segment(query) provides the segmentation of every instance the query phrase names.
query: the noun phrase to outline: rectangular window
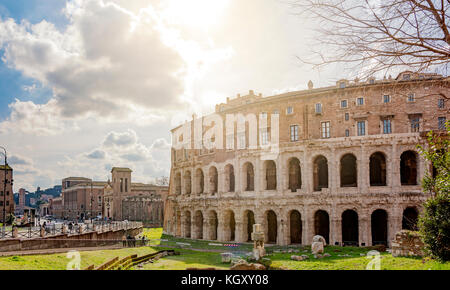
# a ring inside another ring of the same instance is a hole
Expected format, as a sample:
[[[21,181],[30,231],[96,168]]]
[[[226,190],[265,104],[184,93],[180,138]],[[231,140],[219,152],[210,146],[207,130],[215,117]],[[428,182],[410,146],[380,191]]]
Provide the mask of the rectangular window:
[[[322,122],[321,125],[321,134],[322,138],[330,138],[330,122]]]
[[[299,140],[299,136],[298,131],[299,128],[298,125],[294,125],[290,126],[290,138],[291,142],[294,142]]]
[[[345,131],[345,136],[348,137],[349,137],[350,132],[349,131],[347,128]]]
[[[411,119],[411,132],[419,132],[420,130],[420,118],[416,117],[418,118],[415,118]]]
[[[439,117],[438,120],[438,128],[439,130],[443,130],[447,129],[445,127],[446,121],[446,117]]]
[[[0,206],[3,206],[3,201],[0,201]]]
[[[358,135],[359,136],[364,136],[365,134],[365,121],[358,121],[357,125]]]
[[[408,102],[415,102],[415,94],[412,93],[408,95]]]
[[[345,121],[348,121],[349,119],[349,113],[345,113]]]
[[[123,192],[123,178],[120,178],[120,192]]]
[[[293,114],[294,110],[293,107],[289,106],[291,107],[287,107],[286,112],[287,115]]]
[[[347,100],[342,100],[341,103],[341,108],[347,108],[348,105]]]
[[[315,110],[316,114],[321,114],[322,112],[322,104],[318,103],[315,105]]]
[[[227,137],[226,149],[229,150],[233,150],[234,148],[234,134],[228,134]]]
[[[241,132],[239,133],[238,134],[238,149],[245,149],[246,147],[246,137],[245,132]]]
[[[261,145],[268,145],[269,141],[268,130],[268,128],[264,128],[262,129],[261,130]]]
[[[438,108],[443,109],[445,106],[444,99],[439,99],[438,102]]]
[[[357,101],[357,105],[360,106],[364,105],[364,98],[360,97],[362,98],[358,98]]]
[[[346,87],[346,83],[345,82],[341,82],[340,84],[340,88],[345,88]]]
[[[386,134],[391,134],[392,132],[391,120],[389,119],[384,119],[383,122],[383,133]]]
[[[383,103],[390,103],[391,99],[392,98],[388,95],[384,95],[383,98]]]

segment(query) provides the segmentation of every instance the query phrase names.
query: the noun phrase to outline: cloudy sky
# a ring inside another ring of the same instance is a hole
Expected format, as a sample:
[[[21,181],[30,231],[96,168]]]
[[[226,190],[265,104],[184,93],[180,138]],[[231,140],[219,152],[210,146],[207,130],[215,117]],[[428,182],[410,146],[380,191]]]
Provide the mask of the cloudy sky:
[[[281,92],[303,89],[310,79],[318,86],[328,85],[342,77],[338,70],[316,71],[300,63],[296,57],[308,53],[312,34],[310,22],[292,14],[287,4],[276,0],[28,0],[0,0],[0,144],[8,148],[9,162],[15,169],[15,189],[22,187],[32,191],[38,186],[44,188],[59,184],[62,178],[69,176],[82,176],[103,180],[107,179],[112,166],[125,166],[134,169],[133,182],[151,182],[155,177],[168,176],[170,161],[170,129],[193,114],[205,114],[213,111],[214,105],[238,94],[245,94],[251,89],[266,96]]]

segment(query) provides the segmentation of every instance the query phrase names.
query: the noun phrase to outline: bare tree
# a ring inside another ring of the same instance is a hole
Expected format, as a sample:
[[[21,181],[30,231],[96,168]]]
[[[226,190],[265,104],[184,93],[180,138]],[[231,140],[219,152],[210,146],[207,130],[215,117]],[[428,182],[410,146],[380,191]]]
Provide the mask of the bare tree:
[[[295,12],[305,17],[311,17],[319,23],[315,38],[318,42],[319,50],[313,51],[313,59],[300,58],[303,62],[311,64],[315,67],[333,63],[344,63],[360,69],[360,76],[364,77],[381,72],[385,74],[396,68],[401,69],[407,68],[419,72],[432,69],[442,70],[447,68],[450,55],[450,35],[448,27],[450,0],[288,0]]]

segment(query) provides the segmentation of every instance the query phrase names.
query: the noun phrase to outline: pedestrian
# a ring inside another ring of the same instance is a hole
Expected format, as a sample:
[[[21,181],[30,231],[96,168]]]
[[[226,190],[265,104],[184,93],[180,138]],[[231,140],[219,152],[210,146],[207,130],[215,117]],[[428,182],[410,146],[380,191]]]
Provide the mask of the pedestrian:
[[[125,235],[125,233],[122,237],[123,248],[124,247],[128,246],[127,245],[127,239]]]

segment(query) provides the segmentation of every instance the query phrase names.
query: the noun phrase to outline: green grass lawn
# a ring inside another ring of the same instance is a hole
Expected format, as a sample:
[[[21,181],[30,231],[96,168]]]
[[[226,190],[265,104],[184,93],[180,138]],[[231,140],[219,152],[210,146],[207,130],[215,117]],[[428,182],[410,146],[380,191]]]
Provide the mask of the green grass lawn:
[[[144,234],[150,240],[152,245],[159,245],[159,247],[150,247],[130,248],[115,250],[105,250],[80,252],[82,269],[92,264],[98,266],[117,256],[121,258],[134,254],[141,256],[168,248],[176,248],[180,255],[165,257],[153,263],[146,264],[140,269],[153,270],[161,270],[195,268],[207,268],[228,269],[230,265],[221,263],[220,252],[236,251],[240,254],[251,251],[252,245],[248,244],[243,245],[237,249],[214,245],[210,246],[208,241],[195,241],[164,236],[161,229],[145,229]],[[277,247],[267,247],[268,256],[272,261],[272,267],[296,270],[329,270],[364,269],[370,261],[366,256],[370,249],[353,247],[341,247],[327,246],[324,251],[332,256],[321,259],[315,259],[310,253],[310,247]],[[0,257],[0,270],[14,269],[29,270],[65,270],[70,259],[65,254],[59,254],[24,256]],[[381,253],[381,269],[398,270],[450,270],[450,263],[442,263],[429,259],[403,257],[395,258],[388,253]],[[310,259],[303,261],[294,261],[289,258],[293,255],[308,255]],[[189,248],[179,248],[184,246],[176,243],[190,243]],[[291,253],[279,253],[275,251],[285,251],[290,250],[295,252]],[[196,251],[192,249],[203,249],[203,251]]]

